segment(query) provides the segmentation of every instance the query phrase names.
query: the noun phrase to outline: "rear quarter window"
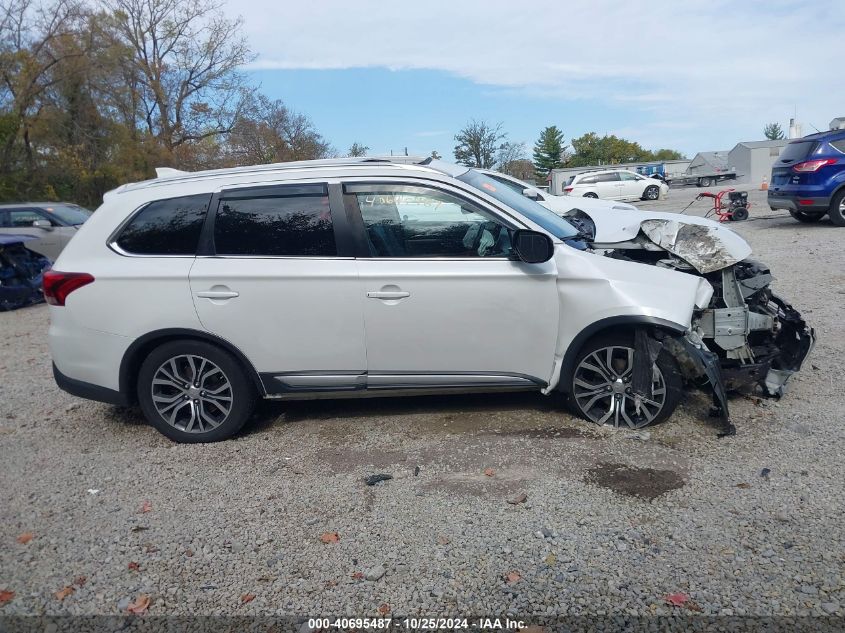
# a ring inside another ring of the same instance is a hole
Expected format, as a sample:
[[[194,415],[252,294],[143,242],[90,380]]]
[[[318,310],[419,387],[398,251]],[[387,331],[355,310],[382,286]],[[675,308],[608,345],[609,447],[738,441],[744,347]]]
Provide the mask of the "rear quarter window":
[[[195,255],[201,231],[212,194],[190,196],[173,198],[151,202],[139,211],[120,232],[114,243],[121,249],[129,254],[150,255]]]
[[[834,141],[830,142],[830,145],[836,150],[841,153],[845,154],[845,139],[841,139]]]

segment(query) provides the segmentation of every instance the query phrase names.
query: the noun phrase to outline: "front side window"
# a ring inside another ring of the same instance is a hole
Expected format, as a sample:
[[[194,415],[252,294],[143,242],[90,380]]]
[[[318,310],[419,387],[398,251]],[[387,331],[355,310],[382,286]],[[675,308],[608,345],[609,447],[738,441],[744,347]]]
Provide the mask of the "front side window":
[[[156,201],[150,203],[134,216],[121,232],[115,241],[118,247],[131,254],[150,255],[195,255],[211,194],[203,194]]]
[[[508,257],[511,253],[510,230],[502,221],[473,203],[444,192],[426,187],[398,185],[347,185],[345,189],[347,196],[352,196],[361,213],[371,257]]]
[[[214,236],[215,250],[218,255],[285,257],[335,257],[337,253],[328,197],[321,185],[322,192],[264,197],[224,199],[220,201],[214,224]]]
[[[47,219],[35,210],[22,209],[20,210],[12,210],[9,212],[10,226],[15,227],[31,227],[35,221]]]

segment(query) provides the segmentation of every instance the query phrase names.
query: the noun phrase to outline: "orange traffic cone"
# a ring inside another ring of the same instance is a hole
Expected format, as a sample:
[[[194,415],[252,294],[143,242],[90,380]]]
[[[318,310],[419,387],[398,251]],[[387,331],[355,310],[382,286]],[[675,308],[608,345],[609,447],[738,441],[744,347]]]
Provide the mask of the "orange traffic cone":
[[[760,189],[762,191],[767,191],[769,187],[767,180],[767,179],[764,175],[763,180]]]

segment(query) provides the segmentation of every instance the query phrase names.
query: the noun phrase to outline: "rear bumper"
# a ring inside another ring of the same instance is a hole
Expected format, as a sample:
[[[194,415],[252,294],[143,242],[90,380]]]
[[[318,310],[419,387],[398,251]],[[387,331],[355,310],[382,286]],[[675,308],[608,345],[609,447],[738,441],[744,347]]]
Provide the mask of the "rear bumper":
[[[74,379],[66,376],[60,372],[55,363],[53,363],[53,373],[56,384],[64,391],[72,395],[83,398],[115,405],[127,406],[129,404],[126,397],[118,391],[90,383]]]
[[[774,192],[770,190],[767,197],[768,205],[773,209],[783,209],[793,211],[801,211],[809,213],[824,213],[829,210],[830,200],[830,196],[807,196],[790,193],[786,193]]]

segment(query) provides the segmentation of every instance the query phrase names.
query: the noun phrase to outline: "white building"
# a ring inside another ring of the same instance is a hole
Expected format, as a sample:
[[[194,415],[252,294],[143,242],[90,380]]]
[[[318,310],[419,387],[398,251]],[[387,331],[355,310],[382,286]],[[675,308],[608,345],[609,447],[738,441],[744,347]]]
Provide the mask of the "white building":
[[[773,140],[738,143],[728,154],[728,162],[731,168],[737,172],[737,184],[747,184],[760,187],[764,179],[769,180],[773,164],[777,159],[782,149],[790,141],[784,139],[780,140]]]

